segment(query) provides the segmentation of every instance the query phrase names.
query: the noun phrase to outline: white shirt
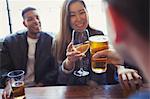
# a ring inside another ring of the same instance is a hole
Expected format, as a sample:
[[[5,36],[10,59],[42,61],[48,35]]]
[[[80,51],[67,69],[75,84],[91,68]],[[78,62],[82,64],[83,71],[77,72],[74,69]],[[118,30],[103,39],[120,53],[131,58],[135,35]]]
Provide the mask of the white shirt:
[[[27,72],[25,76],[25,82],[27,85],[34,82],[35,77],[34,68],[35,60],[35,56],[36,44],[38,40],[39,39],[34,39],[27,37],[28,47],[28,55],[27,68]]]

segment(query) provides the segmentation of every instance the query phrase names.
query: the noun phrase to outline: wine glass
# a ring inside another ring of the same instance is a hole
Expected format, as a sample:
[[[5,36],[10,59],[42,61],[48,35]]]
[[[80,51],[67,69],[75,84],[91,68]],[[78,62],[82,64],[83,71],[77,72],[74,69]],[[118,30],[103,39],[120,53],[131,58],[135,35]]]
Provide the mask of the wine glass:
[[[72,31],[72,35],[73,49],[77,51],[80,51],[83,55],[83,57],[88,50],[90,46],[89,39],[89,33],[87,29],[86,29],[82,32],[77,32],[74,30]],[[79,60],[79,65],[78,63],[79,70],[75,70],[74,73],[74,75],[79,77],[84,76],[86,76],[90,73],[87,71],[85,71],[83,67],[84,67],[83,59],[81,57]]]

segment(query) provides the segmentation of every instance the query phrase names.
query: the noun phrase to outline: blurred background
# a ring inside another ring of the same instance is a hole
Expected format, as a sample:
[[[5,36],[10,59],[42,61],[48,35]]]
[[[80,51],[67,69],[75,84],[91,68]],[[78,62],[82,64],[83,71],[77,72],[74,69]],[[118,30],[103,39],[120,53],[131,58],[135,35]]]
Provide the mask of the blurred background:
[[[0,0],[0,38],[4,38],[5,36],[15,32],[24,30],[25,28],[22,23],[23,19],[22,18],[21,13],[24,8],[29,6],[34,7],[38,9],[42,25],[42,30],[46,32],[53,32],[54,34],[54,35],[59,32],[60,20],[60,11],[64,0]],[[88,11],[89,15],[89,20],[91,27],[95,28],[104,32],[104,34],[107,34],[106,21],[105,11],[103,5],[104,7],[102,0],[84,0],[87,6]],[[10,28],[11,26],[11,30]]]

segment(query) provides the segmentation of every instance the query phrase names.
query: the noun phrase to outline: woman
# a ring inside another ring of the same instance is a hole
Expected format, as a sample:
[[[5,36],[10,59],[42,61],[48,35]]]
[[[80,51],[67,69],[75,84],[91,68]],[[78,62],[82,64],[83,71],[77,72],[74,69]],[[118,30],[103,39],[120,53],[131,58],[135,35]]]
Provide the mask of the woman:
[[[111,84],[118,83],[117,79],[115,79],[116,77],[116,70],[115,66],[109,65],[107,70],[105,73],[99,74],[93,73],[90,67],[90,55],[89,50],[86,54],[86,57],[83,58],[84,55],[79,52],[72,49],[71,37],[73,29],[78,32],[82,32],[86,29],[88,29],[89,33],[90,36],[97,35],[97,34],[102,35],[103,35],[103,33],[90,27],[88,18],[88,14],[85,3],[81,0],[66,0],[63,5],[61,21],[60,33],[58,35],[56,39],[56,43],[55,50],[56,51],[55,55],[57,59],[58,64],[60,65],[58,81],[59,84],[72,85],[76,85],[95,84]],[[88,67],[89,75],[84,77],[78,77],[73,74],[73,71],[76,70],[77,64],[78,66],[78,61],[82,56],[84,62],[85,60],[86,62]],[[124,62],[120,61],[119,60],[119,64],[121,64]]]

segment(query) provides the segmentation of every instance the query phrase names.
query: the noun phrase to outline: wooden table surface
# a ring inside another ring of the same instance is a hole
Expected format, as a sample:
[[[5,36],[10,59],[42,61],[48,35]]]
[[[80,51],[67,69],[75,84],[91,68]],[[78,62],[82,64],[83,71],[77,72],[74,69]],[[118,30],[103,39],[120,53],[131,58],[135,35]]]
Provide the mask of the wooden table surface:
[[[115,85],[103,85],[95,87],[85,86],[59,86],[43,87],[39,87],[25,88],[26,99],[126,99],[129,94],[129,93],[123,90],[119,84]],[[140,89],[144,90],[148,90],[150,87],[149,88],[148,84],[144,84],[142,88]],[[2,93],[3,89],[0,89],[0,96]]]

